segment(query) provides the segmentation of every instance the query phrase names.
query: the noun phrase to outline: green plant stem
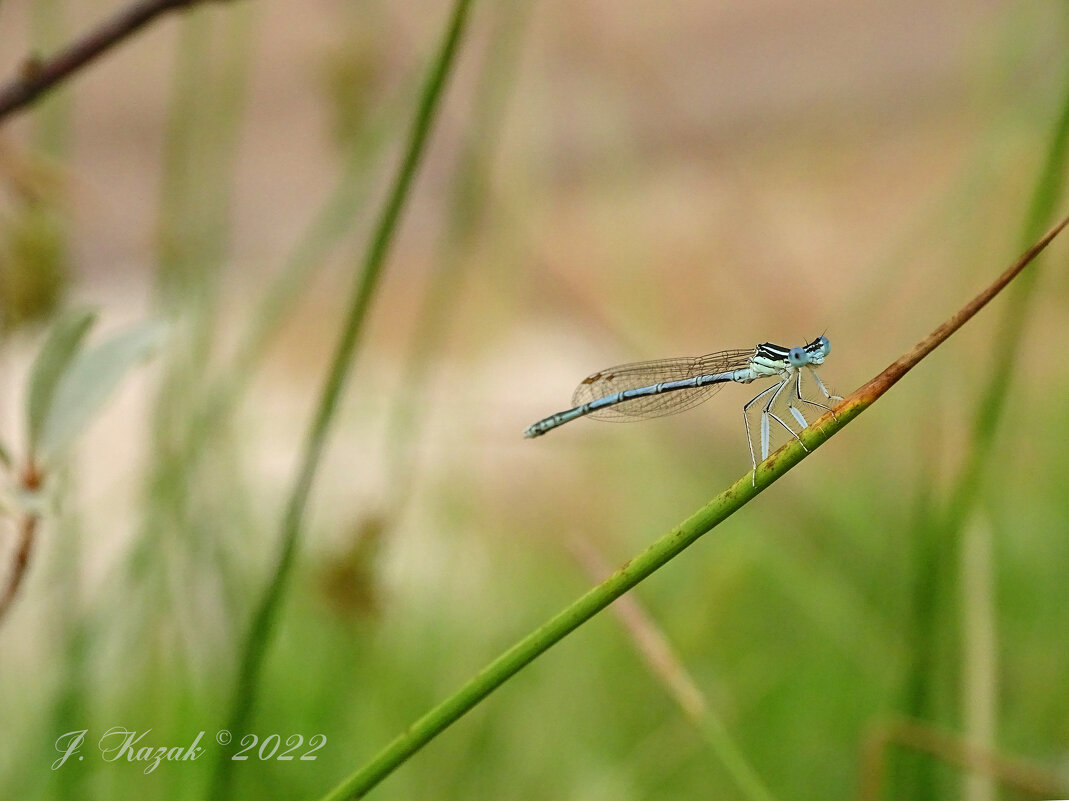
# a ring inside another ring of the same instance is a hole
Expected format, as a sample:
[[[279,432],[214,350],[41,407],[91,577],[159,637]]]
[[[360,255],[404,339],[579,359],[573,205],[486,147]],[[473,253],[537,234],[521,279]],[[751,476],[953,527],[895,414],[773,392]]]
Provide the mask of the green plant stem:
[[[711,751],[720,761],[737,786],[741,797],[750,801],[776,801],[774,797],[730,734],[719,715],[707,709],[702,719],[698,724],[700,733]]]
[[[668,637],[634,596],[619,598],[612,610],[629,638],[637,655],[705,741],[711,754],[720,762],[735,784],[743,801],[774,801],[774,798],[731,735],[715,710],[711,709],[704,696],[673,649]],[[600,577],[609,570],[595,548],[584,540],[577,539],[570,544],[570,549],[589,574]]]
[[[200,11],[180,17],[164,134],[156,232],[155,307],[170,326],[169,346],[161,356],[159,377],[151,412],[151,454],[143,486],[145,502],[136,540],[120,569],[137,590],[142,602],[130,608],[171,607],[189,602],[172,592],[177,585],[160,577],[187,569],[185,559],[202,559],[218,546],[217,518],[201,513],[223,496],[228,509],[240,508],[241,496],[232,482],[220,482],[203,470],[204,453],[210,450],[217,465],[227,450],[226,436],[218,436],[210,448],[199,448],[196,459],[187,456],[194,444],[197,405],[204,392],[204,374],[219,340],[220,280],[231,242],[235,171],[248,92],[248,73],[255,42],[256,4],[236,5],[225,15]],[[225,570],[225,560],[209,557],[211,570]],[[160,557],[173,548],[180,561]],[[229,620],[234,617],[228,605],[223,614]],[[145,617],[137,625],[153,625]]]
[[[1026,276],[1008,299],[999,330],[991,342],[990,380],[977,407],[965,462],[950,494],[946,526],[958,532],[977,501],[985,478],[985,469],[990,463],[999,424],[1004,416],[1005,403],[1018,365],[1021,342],[1036,284],[1037,274],[1033,271]],[[1064,177],[1069,154],[1069,74],[1065,79],[1061,109],[1050,139],[1048,148],[1023,226],[1022,241],[1026,243],[1034,240],[1044,225],[1052,216],[1064,193]]]
[[[36,147],[50,158],[60,162],[67,158],[71,133],[71,103],[69,95],[57,94],[40,104],[34,117],[34,137]],[[55,50],[63,35],[65,4],[56,0],[42,0],[31,5],[31,23],[33,31],[33,48],[35,52],[47,52]]]
[[[423,746],[525,666],[691,545],[700,537],[754,497],[807,454],[797,442],[792,442],[759,466],[754,484],[749,473],[697,512],[550,620],[510,648],[443,702],[406,729],[367,764],[321,799],[327,801],[361,797]],[[825,439],[827,429],[814,426],[802,436],[811,451]],[[862,410],[856,405],[850,418]],[[840,420],[845,422],[847,415],[840,411]]]
[[[344,325],[313,420],[307,435],[300,467],[284,513],[278,556],[274,573],[255,612],[242,655],[228,729],[236,734],[244,731],[252,713],[262,667],[281,603],[292,571],[306,505],[343,389],[351,369],[352,358],[397,225],[430,133],[467,21],[471,0],[456,0],[445,35],[420,99],[404,156],[351,296]],[[233,763],[226,749],[220,749],[211,789],[211,798],[229,799]]]
[[[386,461],[386,473],[391,491],[387,507],[395,517],[410,496],[416,472],[416,444],[422,441],[423,415],[434,356],[447,338],[450,319],[456,305],[456,297],[463,285],[465,267],[471,262],[464,252],[487,214],[489,175],[494,143],[498,142],[508,88],[514,77],[521,39],[531,7],[524,3],[502,5],[494,8],[495,20],[486,54],[480,67],[466,135],[457,157],[440,257],[435,267],[420,311],[415,317],[419,321],[401,385],[402,390],[391,411],[386,439],[390,446]]]
[[[983,493],[1008,395],[1020,360],[1018,355],[1036,284],[1036,271],[1029,271],[1009,297],[996,334],[991,341],[989,381],[976,406],[965,458],[948,494],[948,501],[941,514],[935,510],[920,524],[928,529],[929,542],[924,543],[918,559],[918,573],[914,603],[917,634],[904,714],[914,718],[957,725],[946,705],[953,696],[951,684],[958,681],[956,663],[961,660],[947,655],[957,642],[957,610],[961,596],[957,584],[963,529]],[[1022,240],[1030,242],[1053,213],[1063,194],[1063,177],[1069,157],[1069,74],[1064,79],[1062,103],[1024,222]],[[933,765],[914,761],[915,766],[895,788],[900,794],[927,796],[937,792]]]
[[[908,352],[789,442],[758,465],[753,474],[746,475],[561,612],[514,645],[436,707],[417,720],[362,767],[322,797],[321,801],[336,801],[362,797],[409,758],[525,666],[664,565],[779,479],[869,406],[989,302],[1034,259],[1069,222],[1068,216],[1048,233],[990,285]]]

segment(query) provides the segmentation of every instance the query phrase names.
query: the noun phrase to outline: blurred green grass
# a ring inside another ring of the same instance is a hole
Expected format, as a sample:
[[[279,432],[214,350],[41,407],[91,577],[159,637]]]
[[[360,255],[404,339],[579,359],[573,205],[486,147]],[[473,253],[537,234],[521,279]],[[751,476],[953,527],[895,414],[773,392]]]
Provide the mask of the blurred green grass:
[[[236,797],[316,798],[498,653],[584,590],[591,580],[566,547],[572,538],[593,541],[612,565],[624,561],[747,468],[736,399],[723,392],[715,408],[640,427],[591,426],[528,444],[521,427],[566,400],[576,379],[606,363],[813,335],[826,326],[837,347],[824,372],[841,393],[869,378],[1012,258],[1065,73],[1064,21],[1037,2],[980,21],[962,99],[872,110],[876,100],[786,113],[765,132],[734,128],[706,140],[648,102],[647,70],[603,56],[613,30],[583,51],[592,21],[561,33],[570,12],[556,8],[531,17],[488,6],[402,240],[324,474],[299,567],[269,658],[251,732],[328,736],[314,763],[249,762],[238,771]],[[338,251],[362,250],[361,234],[395,143],[434,32],[378,8],[378,23],[409,28],[409,47],[354,35],[364,23],[342,13],[323,106],[340,122],[339,183],[303,256],[279,273],[278,306],[262,305],[267,283],[233,268],[242,118],[256,26],[223,6],[185,22],[178,55],[188,72],[170,102],[170,177],[162,186],[154,304],[172,310],[188,327],[156,386],[139,462],[112,480],[136,484],[131,508],[119,513],[77,489],[109,454],[91,446],[70,466],[69,501],[40,552],[17,612],[0,631],[0,795],[31,798],[203,798],[211,757],[142,774],[139,767],[87,759],[50,772],[55,737],[68,729],[151,728],[150,741],[179,746],[222,725],[246,620],[268,569],[293,448],[337,321]],[[938,530],[932,525],[961,460],[998,313],[998,303],[855,427],[636,593],[774,799],[854,797],[866,734],[903,710],[906,681],[922,656],[933,659],[939,729],[961,729],[961,645],[918,656],[915,583]],[[745,798],[614,618],[603,616],[554,648],[374,791],[382,798]],[[1049,355],[1065,337],[1066,260],[1057,244],[1047,261],[979,515],[994,532],[997,748],[1062,775],[1069,747],[1066,554],[1067,376]],[[926,786],[900,764],[884,798],[958,797],[957,771],[923,755],[913,762],[939,768]],[[259,339],[233,381],[230,342],[270,320]],[[428,312],[441,316],[422,350],[427,376],[408,369]],[[380,100],[353,121],[350,82]],[[630,44],[651,59],[672,50],[652,33]],[[114,521],[128,535],[100,545]],[[470,74],[495,76],[480,95]],[[490,46],[511,35],[520,53]]]

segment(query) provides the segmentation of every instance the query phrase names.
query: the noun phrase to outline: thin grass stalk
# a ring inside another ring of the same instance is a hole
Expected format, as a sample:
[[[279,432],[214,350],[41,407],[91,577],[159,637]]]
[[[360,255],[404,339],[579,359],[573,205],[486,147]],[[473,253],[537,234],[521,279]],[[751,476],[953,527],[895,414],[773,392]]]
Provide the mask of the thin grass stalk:
[[[302,290],[323,264],[328,251],[350,228],[354,217],[366,198],[368,187],[368,162],[382,140],[385,126],[380,123],[371,133],[353,142],[347,152],[337,185],[287,259],[279,275],[261,297],[234,355],[214,379],[207,381],[193,402],[194,410],[183,417],[186,428],[180,440],[172,444],[168,460],[172,468],[183,474],[193,474],[200,469],[205,456],[210,453],[218,456],[220,437],[225,439],[233,412],[243,397],[259,364],[286,316],[302,296]],[[224,590],[236,586],[230,553],[217,550],[216,564]],[[230,620],[244,604],[228,592],[226,615]],[[133,562],[145,561],[144,550],[152,547],[153,538],[141,538],[140,552]],[[161,486],[173,485],[162,469],[156,483]],[[238,495],[238,487],[229,491],[232,499]]]
[[[170,106],[164,159],[165,170],[160,209],[157,290],[162,301],[185,312],[190,306],[206,314],[214,312],[221,269],[229,245],[234,169],[251,59],[252,17],[249,7],[236,8],[221,17],[199,8],[182,19],[174,91]],[[199,348],[205,351],[215,335],[210,325],[197,326]],[[199,370],[203,367],[204,352],[197,354]]]
[[[1032,271],[1025,275],[1008,299],[999,329],[991,343],[989,381],[976,409],[966,459],[952,491],[945,524],[949,530],[960,531],[964,521],[974,508],[983,486],[999,426],[1004,416],[1005,404],[1016,375],[1025,325],[1034,299],[1037,273]],[[1061,107],[1049,140],[1047,153],[1041,166],[1031,202],[1022,227],[1021,242],[1032,242],[1053,215],[1064,196],[1064,178],[1069,160],[1069,72],[1065,77]]]
[[[55,521],[56,538],[65,544],[57,556],[58,589],[54,603],[54,613],[61,640],[61,655],[57,662],[62,666],[50,712],[51,725],[45,727],[54,743],[51,733],[71,731],[77,724],[90,720],[92,676],[90,667],[93,641],[89,615],[82,600],[83,542],[84,534],[75,510],[64,509]],[[52,797],[62,799],[91,797],[88,776],[82,771],[51,771]],[[69,497],[74,489],[72,476],[65,472],[59,477],[62,496]]]
[[[70,100],[61,92],[42,104],[33,118],[32,144],[35,151],[57,162],[51,166],[56,169],[67,160],[70,129]],[[27,573],[39,529],[40,517],[37,512],[25,511],[18,522],[12,565],[0,565],[0,622],[4,618],[15,599]],[[51,48],[62,35],[62,4],[56,0],[43,0],[32,9],[31,20],[34,46],[41,49]],[[68,246],[68,229],[66,215],[49,208],[47,212],[60,223],[52,228],[51,235],[57,239],[64,268]],[[19,477],[19,485],[34,492],[42,480],[35,457],[31,454]],[[43,205],[54,203],[55,197],[35,201]]]
[[[41,102],[33,117],[34,139],[35,149],[54,159],[65,159],[69,146],[71,109],[69,93],[60,92]],[[62,39],[64,30],[63,13],[65,4],[56,0],[41,0],[30,7],[34,49],[38,52],[49,52],[55,49]]]
[[[961,597],[963,672],[961,701],[963,738],[971,744],[993,750],[997,749],[998,715],[998,636],[995,583],[993,527],[985,516],[977,513],[965,530],[961,557],[962,593]],[[962,796],[965,801],[996,801],[996,786],[992,777],[981,774],[966,775]]]
[[[612,610],[627,634],[634,650],[690,723],[695,727],[712,755],[724,767],[744,801],[774,801],[774,797],[747,758],[743,749],[734,739],[716,711],[711,709],[704,695],[676,652],[666,634],[634,595],[626,595],[613,603]],[[587,541],[575,537],[569,548],[590,577],[601,577],[608,569],[601,554]]]
[[[68,160],[70,132],[71,105],[68,93],[60,92],[44,101],[32,117],[32,146],[35,153],[43,154],[52,162],[51,169],[61,170]],[[42,520],[37,511],[25,511],[18,520],[13,560],[10,566],[0,564],[0,622],[4,619],[14,602],[27,575]],[[63,3],[56,0],[43,0],[32,8],[31,23],[33,46],[40,50],[52,49],[63,34]],[[64,282],[68,266],[69,236],[69,219],[63,206],[56,207],[56,197],[45,197],[34,199],[34,205],[40,205],[39,213],[46,214],[56,223],[50,227],[50,236],[54,241],[61,271],[54,280]],[[35,492],[43,481],[36,458],[31,452],[20,472],[18,483],[25,490]],[[13,463],[11,454],[4,453],[6,465],[11,470]],[[22,214],[31,214],[30,208],[24,208]],[[77,582],[77,575],[66,577]],[[0,268],[8,266],[0,260]]]
[[[213,380],[196,383],[202,390],[194,401],[193,411],[184,415],[186,429],[180,441],[172,443],[170,463],[183,473],[195,473],[206,453],[217,452],[218,448],[208,448],[210,443],[218,444],[234,409],[243,397],[254,373],[285,318],[302,296],[301,292],[322,265],[331,247],[351,228],[353,219],[365,201],[370,184],[368,165],[392,128],[388,120],[380,120],[367,128],[366,134],[352,139],[345,151],[341,173],[335,186],[286,260],[279,274],[260,298],[255,312],[250,315],[251,323],[240,339],[235,354]],[[234,582],[228,579],[228,555],[219,552],[217,564],[224,573],[222,581],[224,587],[232,587]],[[161,473],[158,483],[165,486],[171,482]],[[133,562],[143,561],[145,556],[142,552]],[[150,542],[143,538],[140,542],[149,548]],[[247,47],[233,48],[245,54]],[[239,604],[233,603],[227,606],[235,609]],[[251,5],[247,13],[253,14]]]
[[[181,534],[179,552],[217,571],[220,558],[214,530],[208,532],[206,512],[214,498],[227,497],[230,509],[239,507],[240,489],[226,479],[233,474],[222,470],[207,476],[202,458],[207,451],[217,456],[232,443],[219,435],[208,449],[198,434],[198,418],[188,410],[200,408],[208,392],[202,377],[218,340],[220,281],[230,245],[235,172],[256,33],[257,5],[251,4],[231,7],[224,15],[205,7],[182,17],[164,152],[165,168],[160,200],[157,287],[158,304],[175,322],[175,345],[167,353],[153,410],[153,456],[145,492],[144,517],[126,569],[148,589],[175,585],[154,580],[160,569],[177,576],[183,565],[162,566],[158,556],[161,540]],[[168,603],[176,602],[172,588]]]
[[[203,446],[217,431],[243,396],[255,371],[285,319],[302,295],[301,291],[314,277],[330,250],[350,230],[354,218],[366,200],[369,188],[368,165],[384,140],[388,125],[380,122],[369,128],[365,135],[353,139],[346,151],[337,183],[286,260],[278,275],[260,298],[247,329],[242,335],[233,357],[205,393],[205,400],[192,415],[191,434],[184,458],[195,461],[204,451]]]
[[[84,616],[87,626],[108,618],[112,634],[122,640],[165,643],[170,647],[145,648],[135,678],[148,684],[160,680],[160,698],[184,695],[191,681],[204,680],[189,652],[201,647],[189,624],[197,604],[207,603],[194,575],[205,575],[206,564],[216,571],[219,519],[203,512],[217,497],[227,497],[228,513],[240,496],[228,479],[232,474],[220,471],[206,479],[198,462],[182,458],[193,427],[188,412],[202,392],[199,377],[217,339],[214,313],[220,273],[230,244],[232,191],[253,35],[251,5],[225,13],[198,11],[181,19],[164,136],[164,168],[159,193],[155,302],[159,313],[173,320],[171,346],[165,352],[150,414],[150,456],[141,491],[141,514],[135,541],[104,587],[129,587],[122,599],[107,591]],[[161,704],[152,725],[160,732],[173,728],[189,706]],[[213,443],[215,453],[230,444],[221,438]],[[113,630],[116,625],[128,628],[121,635]]]
[[[960,592],[957,581],[963,529],[983,493],[1008,395],[1016,376],[1024,328],[1035,295],[1036,273],[1031,270],[1010,296],[990,349],[989,380],[977,403],[964,461],[948,495],[949,499],[943,512],[922,525],[934,541],[923,549],[928,553],[917,563],[919,596],[914,601],[917,630],[915,672],[907,681],[912,685],[904,712],[909,717],[955,725],[952,699],[961,695],[953,689],[961,680],[955,648]],[[1021,232],[1024,241],[1030,241],[1052,215],[1064,193],[1063,179],[1069,159],[1069,74],[1065,76],[1062,101]],[[908,783],[895,788],[905,795],[931,796],[939,793],[932,762],[918,763]]]
[[[446,337],[458,294],[463,285],[464,268],[470,261],[464,249],[471,244],[487,212],[489,175],[494,155],[492,143],[497,143],[521,45],[531,7],[529,3],[508,3],[493,9],[496,17],[484,61],[479,70],[470,119],[456,163],[441,251],[420,310],[415,317],[419,322],[402,382],[402,390],[391,410],[386,439],[389,446],[386,472],[390,494],[387,504],[389,515],[396,516],[409,496],[416,470],[415,459],[416,444],[421,441],[422,419],[420,412],[426,398],[432,369],[433,357]]]
[[[939,558],[937,528],[934,523],[938,506],[931,480],[922,480],[913,495],[913,507],[907,527],[910,536],[909,585],[907,592],[908,611],[904,616],[908,658],[901,693],[901,707],[916,716],[932,704],[929,694],[935,684],[931,674],[943,660],[937,658],[932,647],[937,644],[930,629],[938,620],[935,609],[937,563]],[[904,788],[921,786],[933,782],[933,769],[927,756],[911,750],[894,753],[890,761],[890,785],[907,797]],[[921,476],[932,476],[934,471],[930,463],[933,457],[927,455]]]
[[[146,514],[127,564],[136,579],[142,569],[159,565],[151,556],[165,532],[181,531],[186,536],[195,531],[190,500],[198,495],[190,489],[196,484],[196,462],[185,460],[184,444],[190,440],[192,425],[186,410],[195,405],[202,383],[198,381],[217,337],[215,325],[219,278],[229,244],[231,202],[239,129],[243,114],[252,40],[251,11],[237,8],[225,17],[198,10],[182,19],[164,151],[164,173],[160,193],[158,259],[156,281],[157,303],[167,315],[182,323],[163,362],[160,383],[152,414],[153,458],[146,488]],[[224,56],[217,62],[210,57],[213,34],[219,33]]]
[[[529,663],[666,564],[774,483],[870,406],[1005,288],[1069,223],[1067,216],[986,288],[908,352],[758,465],[752,474],[745,475],[594,588],[511,647],[441,703],[417,720],[360,768],[322,797],[321,801],[337,801],[360,798]]]
[[[51,525],[57,540],[65,544],[57,553],[53,578],[59,588],[50,601],[62,671],[49,715],[54,724],[49,731],[67,731],[71,720],[85,720],[88,703],[87,641],[79,600],[83,579],[83,556],[78,535],[69,510],[65,510]],[[45,154],[53,163],[51,167],[59,169],[68,161],[71,135],[71,97],[69,91],[59,91],[43,99],[33,113],[34,150]],[[37,52],[52,52],[63,37],[65,4],[59,0],[43,0],[31,6],[31,19],[34,47]],[[86,794],[84,775],[52,773],[50,789],[55,797],[63,798]],[[49,472],[49,480],[58,486],[58,497],[70,497],[71,479],[64,467],[53,465]],[[69,258],[69,220],[65,211],[61,209],[54,235],[63,239],[61,246],[65,268]],[[21,525],[36,527],[27,516]]]
[[[439,108],[448,77],[454,65],[469,14],[471,0],[456,0],[438,53],[430,69],[408,137],[405,153],[352,292],[344,324],[311,425],[307,434],[300,465],[283,517],[276,567],[253,617],[241,657],[228,728],[234,733],[246,730],[257,696],[260,674],[285,592],[292,572],[306,506],[342,392],[347,382],[357,344],[405,203],[408,197]],[[208,797],[222,801],[231,797],[232,769],[234,764],[226,750],[220,748]]]

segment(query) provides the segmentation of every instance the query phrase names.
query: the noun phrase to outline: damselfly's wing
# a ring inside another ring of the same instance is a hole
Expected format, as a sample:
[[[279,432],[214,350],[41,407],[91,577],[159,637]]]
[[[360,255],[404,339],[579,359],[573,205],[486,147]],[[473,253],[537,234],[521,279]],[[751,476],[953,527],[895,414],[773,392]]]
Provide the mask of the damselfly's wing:
[[[604,369],[584,379],[573,393],[573,405],[577,406],[630,389],[636,389],[666,382],[722,373],[747,367],[753,350],[732,350],[696,357],[686,357],[637,362]],[[695,388],[682,389],[631,399],[591,412],[589,416],[597,419],[620,422],[651,418],[679,413],[705,401],[718,391],[724,384],[718,383]]]

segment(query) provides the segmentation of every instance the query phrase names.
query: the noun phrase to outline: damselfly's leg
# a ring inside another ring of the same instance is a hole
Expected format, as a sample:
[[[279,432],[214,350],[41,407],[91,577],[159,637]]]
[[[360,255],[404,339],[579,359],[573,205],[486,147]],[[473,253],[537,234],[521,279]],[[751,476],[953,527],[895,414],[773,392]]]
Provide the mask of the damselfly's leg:
[[[746,403],[743,408],[745,428],[753,466],[753,482],[756,483],[756,469],[758,461],[754,448],[748,413],[751,408],[758,402],[769,396],[769,400],[762,408],[760,418],[760,446],[761,460],[767,459],[770,451],[770,420],[775,420],[780,426],[801,443],[804,449],[808,450],[794,431],[777,415],[772,410],[781,394],[791,381],[790,377],[786,377],[763,391]]]
[[[838,420],[832,408],[816,401],[810,400],[804,397],[801,388],[802,372],[801,370],[796,373],[796,377],[794,389],[794,399],[801,403],[804,403],[832,413],[834,419]],[[816,373],[811,371],[811,374],[824,396],[830,400],[843,400],[838,396],[834,396],[830,395]],[[793,405],[793,400],[789,407],[796,420],[803,421],[804,419],[801,414]],[[803,427],[806,427],[807,423],[803,423]]]
[[[799,441],[803,448],[808,453],[808,449],[801,440],[797,433],[778,416],[772,410],[780,395],[792,379],[788,376],[776,387],[776,391],[765,406],[762,413],[762,461],[768,457],[769,444],[768,435],[768,418],[774,419],[792,436]]]
[[[812,376],[822,393],[829,401],[836,402],[842,401],[844,397],[830,394],[816,372],[811,370],[810,372]],[[805,401],[831,412],[832,412],[833,418],[837,420],[837,417],[832,409],[826,406],[812,401]]]
[[[789,410],[802,429],[808,427],[808,423],[800,410],[794,404],[794,400],[787,405]],[[809,402],[804,399],[801,394],[801,370],[795,373],[794,391],[795,399],[801,402]]]
[[[796,374],[794,390],[795,399],[800,403],[811,405],[826,411],[831,411],[831,408],[821,403],[807,399],[802,394],[802,379],[803,371],[799,370]],[[800,420],[804,419],[799,411],[793,405],[793,400],[790,406],[792,413],[795,413],[795,418]],[[820,386],[826,397],[827,393],[822,384]],[[819,385],[819,379],[814,372],[812,377],[816,378]],[[806,427],[809,423],[805,423],[802,428]]]
[[[767,395],[776,391],[780,385],[773,385],[762,391],[743,406],[744,424],[753,467],[753,481],[755,481],[757,462],[756,455],[754,449],[748,413],[752,406]],[[762,413],[762,428],[761,435],[765,453],[763,458],[767,458],[768,426],[766,417]]]
[[[812,376],[815,380],[819,388],[826,398],[833,401],[843,401],[843,396],[832,395],[827,389],[816,372],[811,372]]]

